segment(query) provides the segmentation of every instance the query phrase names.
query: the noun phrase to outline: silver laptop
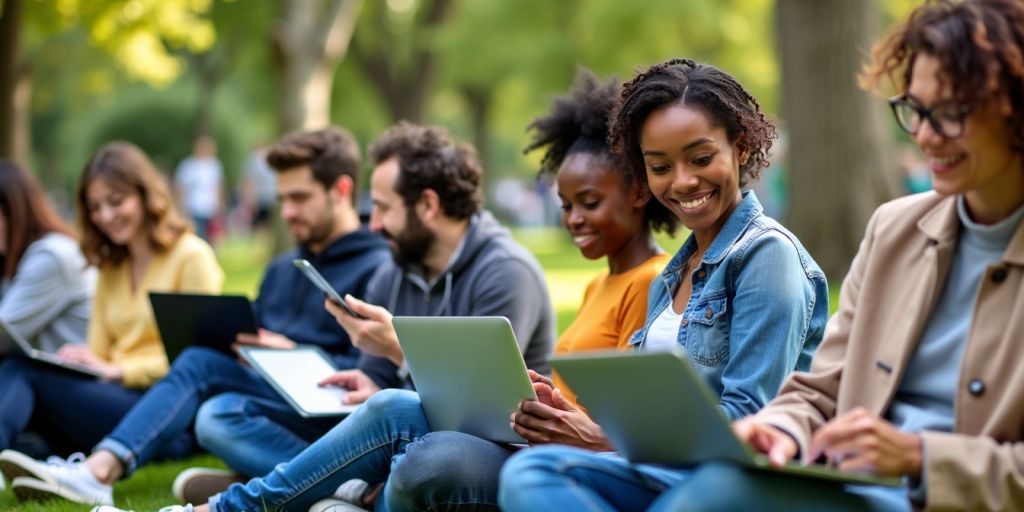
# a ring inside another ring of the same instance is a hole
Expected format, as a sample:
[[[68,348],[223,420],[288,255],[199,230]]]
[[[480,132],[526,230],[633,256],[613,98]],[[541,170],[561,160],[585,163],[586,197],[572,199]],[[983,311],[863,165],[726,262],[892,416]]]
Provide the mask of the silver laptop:
[[[719,400],[693,368],[684,355],[671,352],[601,352],[553,357],[549,362],[578,396],[578,400],[601,426],[613,445],[631,461],[676,466],[689,466],[712,460],[724,460],[752,468],[796,474],[819,479],[859,484],[899,486],[903,483],[899,478],[884,478],[860,473],[842,472],[824,465],[803,465],[795,461],[781,468],[772,467],[765,456],[760,455],[734,435],[729,421],[719,407]]]
[[[521,401],[536,398],[510,322],[505,317],[394,317],[393,322],[412,379],[418,392],[432,431],[459,431],[496,442],[525,443],[524,439],[511,430],[509,417]]]
[[[2,335],[13,341],[15,345],[22,354],[31,359],[47,365],[55,366],[73,373],[94,378],[100,377],[101,373],[93,368],[77,363],[65,360],[56,355],[35,348],[15,329],[6,322],[0,319],[0,330]]]

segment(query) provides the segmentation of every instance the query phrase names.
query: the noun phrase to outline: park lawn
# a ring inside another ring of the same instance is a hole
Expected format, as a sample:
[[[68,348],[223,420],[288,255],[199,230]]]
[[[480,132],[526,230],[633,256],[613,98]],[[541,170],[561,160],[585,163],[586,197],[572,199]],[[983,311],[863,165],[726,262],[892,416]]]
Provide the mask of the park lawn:
[[[558,332],[564,330],[573,319],[585,286],[594,275],[604,268],[604,261],[588,261],[581,257],[562,229],[552,228],[529,228],[514,230],[514,236],[536,256],[545,272],[552,301],[558,320]],[[181,461],[149,464],[130,478],[116,484],[114,490],[115,502],[120,507],[133,509],[139,512],[156,510],[162,506],[174,503],[171,493],[171,484],[178,473],[186,468],[199,466],[224,467],[222,463],[211,455],[203,454]],[[217,248],[218,257],[225,271],[224,292],[255,296],[264,265],[270,256],[270,249],[247,239],[235,238],[223,241]],[[17,503],[12,492],[8,489],[0,493],[0,511],[23,512],[82,512],[90,507],[65,502]],[[659,242],[666,251],[673,252],[681,245],[686,235],[678,235],[674,238],[660,237]],[[830,288],[830,307],[835,311],[838,295],[838,285]]]

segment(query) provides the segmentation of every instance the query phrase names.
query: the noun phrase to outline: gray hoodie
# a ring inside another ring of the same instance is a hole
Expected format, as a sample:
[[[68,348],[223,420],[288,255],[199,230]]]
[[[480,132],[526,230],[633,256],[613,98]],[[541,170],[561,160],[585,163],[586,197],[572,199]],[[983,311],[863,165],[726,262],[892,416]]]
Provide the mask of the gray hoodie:
[[[453,263],[431,283],[427,283],[421,275],[409,269],[399,268],[392,259],[376,271],[369,284],[365,299],[368,303],[384,306],[395,316],[504,316],[510,320],[527,367],[545,374],[549,373],[547,361],[555,339],[555,318],[542,270],[532,254],[512,239],[507,229],[501,226],[488,211],[472,216],[467,232]],[[380,387],[402,387],[409,384],[395,365],[387,359],[363,354],[358,365]]]
[[[54,352],[65,343],[85,343],[96,279],[96,271],[92,268],[86,268],[86,262],[76,241],[64,234],[50,233],[29,245],[22,257],[13,279],[3,279],[0,283],[0,319],[32,343],[35,347],[48,352]],[[13,341],[0,336],[0,354],[10,353],[14,348]]]

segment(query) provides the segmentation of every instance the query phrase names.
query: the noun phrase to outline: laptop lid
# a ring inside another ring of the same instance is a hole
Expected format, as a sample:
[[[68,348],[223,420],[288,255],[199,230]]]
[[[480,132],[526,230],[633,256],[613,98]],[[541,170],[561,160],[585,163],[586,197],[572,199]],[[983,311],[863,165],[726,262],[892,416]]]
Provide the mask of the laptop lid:
[[[520,443],[526,442],[509,427],[509,417],[522,400],[536,398],[510,322],[504,317],[394,317],[393,322],[410,374],[418,392],[432,431],[458,431],[497,442]]]
[[[13,341],[19,352],[30,359],[83,376],[97,378],[101,376],[100,372],[92,368],[75,362],[67,361],[54,354],[49,353],[35,348],[15,329],[6,322],[0,319],[0,331],[2,331],[2,335]]]
[[[577,394],[579,401],[600,425],[614,446],[633,462],[655,463],[673,466],[687,466],[713,460],[725,460],[748,467],[799,474],[814,478],[853,483],[896,486],[901,485],[900,479],[875,477],[871,475],[843,472],[821,465],[802,465],[796,462],[781,468],[771,467],[768,461],[734,435],[729,420],[720,409],[718,397],[710,390],[683,354],[671,352],[605,352],[558,356],[549,360],[552,366]]]
[[[205,346],[234,356],[231,346],[234,342],[238,333],[257,333],[258,327],[250,301],[245,296],[150,292],[149,296],[160,336],[170,363],[188,346]]]

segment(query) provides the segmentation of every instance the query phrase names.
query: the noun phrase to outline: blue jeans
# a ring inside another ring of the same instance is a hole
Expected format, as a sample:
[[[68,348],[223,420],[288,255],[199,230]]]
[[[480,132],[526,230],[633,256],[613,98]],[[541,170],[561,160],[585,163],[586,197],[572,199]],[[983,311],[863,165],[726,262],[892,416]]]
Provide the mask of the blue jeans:
[[[223,460],[227,466],[239,473],[250,477],[269,473],[278,464],[292,459],[338,423],[337,418],[304,418],[297,414],[292,407],[276,395],[270,399],[243,393],[227,392],[209,399],[199,408],[195,424],[195,433],[200,446]]]
[[[108,450],[124,463],[126,476],[153,459],[160,448],[182,435],[189,435],[199,407],[207,399],[218,394],[231,391],[240,391],[268,400],[281,400],[273,389],[254,370],[244,367],[228,355],[203,347],[189,347],[177,357],[168,375],[152,387],[124,417],[112,432],[99,443],[94,450]]]
[[[318,500],[331,496],[342,483],[352,479],[361,479],[372,485],[386,483],[377,503],[377,510],[415,510],[463,507],[467,509],[494,508],[494,500],[476,493],[477,478],[487,479],[487,475],[497,475],[497,469],[508,455],[509,451],[499,445],[457,433],[431,433],[417,394],[411,391],[391,389],[378,392],[356,411],[291,461],[279,465],[265,477],[252,479],[244,485],[235,484],[209,501],[212,512],[244,510],[304,510]],[[458,445],[448,445],[454,439]],[[490,479],[492,489],[496,480]]]
[[[97,443],[143,395],[144,390],[126,388],[120,385],[82,376],[48,365],[35,362],[21,356],[7,356],[0,365],[0,449],[9,448],[15,436],[24,431],[31,420],[50,436],[59,439],[45,439],[50,445],[60,447],[65,451],[86,451]],[[170,439],[156,455],[164,457],[182,456],[191,451],[191,437]]]
[[[499,504],[504,511],[598,511],[645,510],[663,493],[686,479],[688,471],[651,465],[632,464],[617,454],[595,452],[568,446],[541,446],[517,453],[505,464],[500,476]]]
[[[569,447],[542,447],[514,456],[502,471],[499,503],[505,511],[591,511],[646,510],[650,512],[751,510],[789,512],[820,511],[909,512],[911,508],[905,488],[845,485],[766,471],[750,470],[730,463],[708,463],[694,468],[672,469],[652,465],[632,464],[620,457],[607,454],[596,454]]]

